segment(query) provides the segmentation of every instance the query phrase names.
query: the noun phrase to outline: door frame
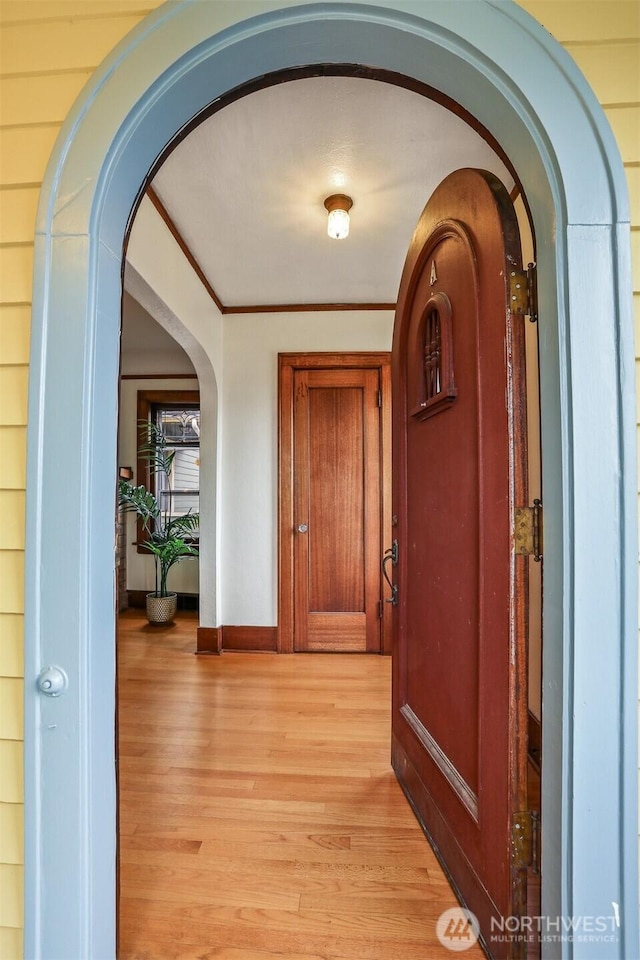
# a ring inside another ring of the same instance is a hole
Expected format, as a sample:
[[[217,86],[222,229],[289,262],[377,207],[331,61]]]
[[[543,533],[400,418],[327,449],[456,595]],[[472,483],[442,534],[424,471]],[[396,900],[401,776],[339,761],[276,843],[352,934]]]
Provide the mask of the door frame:
[[[381,479],[381,543],[391,543],[391,352],[316,353],[279,353],[278,358],[278,631],[278,653],[294,653],[294,540],[293,437],[294,372],[298,370],[359,368],[378,369],[380,376],[381,404],[380,441]],[[381,654],[391,654],[391,612],[389,605],[383,604],[381,630]]]
[[[617,903],[624,921],[614,942],[581,946],[581,957],[614,960],[638,954],[637,757],[637,570],[635,408],[628,192],[617,144],[594,94],[572,59],[537,22],[511,1],[475,0],[463,12],[448,0],[379,0],[313,3],[281,0],[165,4],[142,21],[111,53],[89,81],[62,128],[44,179],[36,224],[28,441],[25,631],[25,954],[30,957],[109,957],[115,951],[114,598],[113,515],[122,250],[128,219],[148,169],[173,135],[212,100],[263,74],[311,63],[366,63],[414,78],[455,100],[481,122],[509,155],[529,201],[538,247],[545,552],[543,738],[543,912],[550,917],[600,916]],[[69,675],[68,691],[55,701],[37,694],[34,678],[47,663],[61,664]],[[60,566],[58,543],[63,532],[67,554]],[[56,807],[56,831],[48,813]]]

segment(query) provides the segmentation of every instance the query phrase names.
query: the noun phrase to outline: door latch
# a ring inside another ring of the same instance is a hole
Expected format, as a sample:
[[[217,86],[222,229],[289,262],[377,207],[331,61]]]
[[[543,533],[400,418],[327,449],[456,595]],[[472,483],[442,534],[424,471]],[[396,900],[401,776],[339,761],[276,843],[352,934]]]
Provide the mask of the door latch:
[[[388,575],[386,567],[387,563],[391,561],[392,565],[396,566],[398,562],[398,540],[394,539],[391,547],[386,550],[383,556],[381,566],[382,573],[387,583],[391,590],[391,597],[385,598],[385,602],[390,603],[394,606],[398,606],[398,589],[397,584],[394,584]]]
[[[36,685],[39,692],[49,697],[55,698],[64,694],[68,686],[68,678],[66,672],[61,668],[57,666],[48,666],[40,672],[36,681]]]

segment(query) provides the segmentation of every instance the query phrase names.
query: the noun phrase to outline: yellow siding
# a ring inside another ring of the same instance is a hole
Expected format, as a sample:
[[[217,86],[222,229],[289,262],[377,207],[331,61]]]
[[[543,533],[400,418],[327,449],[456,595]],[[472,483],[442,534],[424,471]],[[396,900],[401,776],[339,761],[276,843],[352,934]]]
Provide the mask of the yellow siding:
[[[544,26],[557,40],[566,45],[576,43],[601,42],[625,38],[637,38],[640,34],[640,7],[635,0],[521,0],[520,5]]]
[[[40,184],[61,123],[93,71],[115,44],[161,1],[156,0],[0,0],[0,78],[0,465],[0,703],[0,960],[19,960],[22,956],[23,767],[22,752],[23,596],[24,499],[25,495],[28,361],[34,222]]]
[[[158,0],[2,0],[2,14],[1,19],[4,24],[29,23],[56,21],[72,17],[77,20],[104,17],[122,16],[124,14],[134,14],[142,18],[159,4]]]
[[[1,0],[0,78],[0,420],[0,674],[0,960],[18,960],[22,955],[22,751],[22,681],[23,538],[26,404],[33,227],[38,190],[59,126],[91,72],[116,44],[147,13],[159,5],[160,0]],[[523,0],[522,5],[565,45],[593,86],[612,124],[625,164],[633,204],[635,289],[640,291],[640,146],[638,140],[638,118],[640,111],[640,78],[637,67],[640,50],[640,5],[634,0]],[[638,353],[640,358],[640,299],[637,294],[635,302]]]
[[[4,678],[23,677],[23,616],[19,614],[0,613],[0,677]],[[0,794],[0,803],[2,798]]]
[[[637,67],[640,60],[640,41],[636,40],[632,42],[619,42],[586,44],[576,43],[569,46],[568,51],[576,61],[603,105],[634,103],[640,102],[640,72]],[[615,69],[612,62],[615,57]]]
[[[5,864],[12,865],[20,865],[23,859],[24,831],[24,824],[23,807],[18,804],[0,802],[0,861]]]
[[[0,550],[0,612],[5,613],[20,614],[24,613],[24,556],[22,550]]]
[[[6,490],[0,489],[0,515],[4,518],[0,528],[0,550],[20,550],[24,547],[25,525],[25,492],[20,490]]]
[[[3,185],[32,184],[40,185],[45,169],[59,131],[60,123],[39,126],[0,128],[0,173]]]
[[[29,359],[30,325],[30,304],[24,305],[0,305],[0,365],[23,365],[28,363]],[[3,397],[0,393],[0,413],[2,410]],[[22,422],[26,424],[26,415]],[[6,419],[2,418],[2,422],[7,423]],[[6,470],[6,463],[2,466]],[[0,254],[4,254],[4,250]]]
[[[22,706],[23,682],[20,678],[8,677],[0,677],[0,738],[7,740],[22,741],[23,731]]]
[[[23,870],[20,865],[0,863],[0,927],[16,928],[21,929],[23,924],[23,900],[22,896],[23,880]],[[18,960],[14,956],[6,960]]]
[[[6,78],[3,82],[2,121],[5,126],[26,124],[62,122],[68,114],[71,106],[91,74],[88,69],[68,74],[58,75],[40,75],[25,77]]]
[[[34,229],[39,190],[35,187],[0,191],[0,219],[4,243],[21,243],[33,241]]]
[[[3,960],[16,960],[23,957],[23,936],[21,928],[12,928],[5,926],[0,928],[0,957]]]
[[[0,423],[4,425],[25,425],[27,421],[27,406],[28,368],[24,366],[17,366],[5,365],[0,368]]]
[[[640,3],[636,0],[585,3],[578,0],[549,3],[542,0],[525,0],[521,4],[563,42],[588,79],[605,111],[617,140],[625,167],[630,192],[632,232],[632,252],[636,357],[637,420],[640,425],[640,68]]]
[[[616,138],[622,158],[624,163],[632,163],[640,154],[640,105],[609,108],[604,110]]]
[[[97,18],[68,18],[61,20],[52,19],[28,23],[18,23],[3,30],[5,41],[0,46],[3,74],[10,76],[62,72],[96,66],[119,41],[125,35],[139,22],[140,16],[133,14],[125,16],[104,16]]]
[[[640,164],[633,165],[632,162],[627,162],[625,169],[630,198],[631,208],[634,212],[640,210]]]
[[[0,769],[2,773],[0,780],[0,802],[8,803],[21,804],[23,800],[23,756],[22,745],[19,741],[9,740],[0,740]]]
[[[2,464],[2,484],[7,489],[15,489],[24,490],[26,483],[26,427],[6,427],[2,426],[0,430],[0,464]]]
[[[31,298],[32,264],[33,256],[33,243],[28,244],[10,246],[0,251],[0,303],[14,304],[19,303],[28,303]]]

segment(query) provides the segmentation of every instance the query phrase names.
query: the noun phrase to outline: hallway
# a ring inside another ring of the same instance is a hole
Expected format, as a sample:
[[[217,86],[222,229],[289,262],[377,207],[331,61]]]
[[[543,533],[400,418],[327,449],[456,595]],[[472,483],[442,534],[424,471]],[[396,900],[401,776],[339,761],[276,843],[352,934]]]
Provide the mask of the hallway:
[[[120,916],[120,960],[269,960],[438,960],[453,956],[436,938],[435,921],[444,910],[457,904],[455,898],[389,766],[390,658],[358,655],[319,655],[228,654],[194,657],[197,618],[183,613],[173,628],[148,627],[142,611],[129,610],[119,620]],[[464,953],[471,960],[484,956],[477,945]]]

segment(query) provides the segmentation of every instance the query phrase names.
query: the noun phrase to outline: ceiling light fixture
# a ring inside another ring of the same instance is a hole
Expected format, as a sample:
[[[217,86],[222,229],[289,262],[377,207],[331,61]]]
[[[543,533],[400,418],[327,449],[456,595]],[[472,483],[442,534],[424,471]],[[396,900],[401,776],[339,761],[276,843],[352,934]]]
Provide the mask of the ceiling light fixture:
[[[343,239],[348,236],[350,220],[349,211],[353,205],[353,201],[350,197],[343,194],[335,194],[326,198],[324,205],[328,212],[328,218],[327,231],[330,238],[337,239]]]

